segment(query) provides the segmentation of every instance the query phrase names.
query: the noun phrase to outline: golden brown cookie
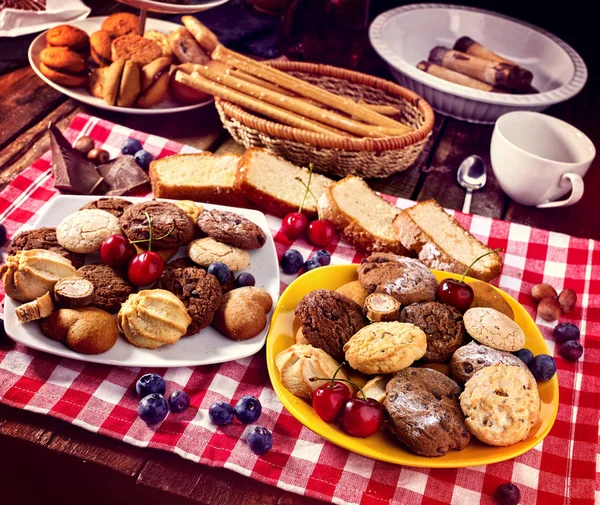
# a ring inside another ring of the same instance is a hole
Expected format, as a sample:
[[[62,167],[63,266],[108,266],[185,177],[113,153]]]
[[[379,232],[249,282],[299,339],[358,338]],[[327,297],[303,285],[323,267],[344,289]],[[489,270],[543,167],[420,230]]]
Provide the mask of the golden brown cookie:
[[[259,288],[249,286],[231,290],[222,296],[219,308],[215,312],[212,325],[227,337],[237,341],[250,339],[257,335],[266,327],[267,321],[266,316],[272,307],[272,298],[267,292]]]
[[[413,324],[396,322],[378,322],[366,326],[357,332],[344,346],[345,358],[354,369],[369,375],[394,373],[411,366],[413,362],[421,358],[425,353],[427,345],[427,338],[425,333],[419,328]]]
[[[369,292],[363,287],[359,280],[355,281],[352,281],[343,285],[339,287],[336,291],[341,294],[352,300],[362,307],[364,304]]]
[[[139,26],[139,17],[130,13],[122,12],[111,15],[103,21],[101,29],[109,32],[113,38],[132,33],[137,34]]]
[[[101,67],[109,66],[112,62],[111,55],[112,38],[110,33],[105,30],[99,30],[90,35],[90,53],[93,60]]]
[[[113,61],[121,59],[130,60],[143,66],[162,56],[162,51],[156,42],[142,37],[136,34],[131,33],[117,38],[112,42],[111,51],[111,57]]]
[[[43,75],[52,81],[65,86],[74,87],[84,85],[87,81],[87,71],[84,59],[76,52],[64,47],[47,47],[40,52],[40,64],[39,68]]]
[[[465,422],[469,431],[481,441],[490,445],[499,446],[508,446],[528,438],[531,428],[538,423],[541,404],[536,382],[532,375],[520,367],[502,364],[497,364],[480,369],[466,384],[464,392],[460,395],[460,402],[461,408],[466,418]]]
[[[162,55],[170,58],[171,59],[173,55],[168,39],[167,35],[161,32],[154,30],[149,30],[144,33],[144,37],[157,43],[162,51]]]
[[[46,34],[46,40],[49,46],[61,47],[65,47],[75,51],[83,51],[87,50],[89,42],[89,38],[86,32],[74,26],[68,25],[59,25],[50,29]]]
[[[465,328],[471,337],[480,343],[499,350],[514,352],[523,348],[525,344],[525,335],[523,331],[514,321],[504,314],[494,309],[488,308],[479,307],[470,309],[464,314],[463,319]]]

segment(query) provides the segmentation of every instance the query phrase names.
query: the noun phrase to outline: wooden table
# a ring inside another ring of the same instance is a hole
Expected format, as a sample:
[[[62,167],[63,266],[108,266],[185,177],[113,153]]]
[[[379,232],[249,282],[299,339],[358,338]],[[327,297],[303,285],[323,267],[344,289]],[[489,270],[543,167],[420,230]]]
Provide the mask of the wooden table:
[[[84,430],[52,418],[0,405],[0,494],[3,504],[60,500],[62,504],[146,503],[254,504],[311,504],[319,502],[267,486],[227,470],[214,469],[184,460],[173,454],[147,449],[140,449]],[[47,125],[50,120],[65,128],[77,112],[85,112],[131,127],[215,152],[241,151],[222,128],[213,107],[170,116],[136,117],[84,107],[44,84],[28,66],[0,77],[0,190],[48,149]],[[433,134],[422,156],[411,169],[385,179],[368,181],[376,190],[415,200],[434,198],[446,208],[461,209],[465,193],[456,183],[456,169],[461,160],[469,154],[478,154],[489,164],[489,146],[493,126],[473,125],[437,115]],[[491,173],[486,188],[473,196],[472,212],[578,236],[600,239],[600,228],[594,218],[600,196],[600,159],[596,159],[585,179],[586,191],[582,201],[571,207],[554,210],[540,210],[515,204],[503,194]],[[600,109],[600,97],[592,95],[587,87],[577,98],[548,111],[580,128],[595,141],[600,141],[600,127],[596,122]],[[13,344],[5,339],[0,345],[4,349]]]

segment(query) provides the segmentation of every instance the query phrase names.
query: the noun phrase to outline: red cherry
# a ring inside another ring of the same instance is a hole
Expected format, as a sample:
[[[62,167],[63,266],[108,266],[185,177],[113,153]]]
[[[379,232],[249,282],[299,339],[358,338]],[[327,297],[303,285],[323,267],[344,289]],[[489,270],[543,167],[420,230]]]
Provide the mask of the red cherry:
[[[463,313],[468,310],[472,304],[474,299],[474,293],[472,288],[467,284],[454,279],[446,278],[437,286],[437,295],[438,301],[454,307]]]
[[[375,400],[370,398],[365,400],[360,398],[355,397],[346,402],[342,412],[341,423],[343,429],[352,436],[363,438],[367,437],[378,431],[383,422],[383,408],[381,404]]]
[[[285,236],[291,241],[298,239],[304,232],[307,226],[308,222],[307,218],[302,213],[298,212],[294,212],[286,215],[283,220],[281,229]]]
[[[164,267],[164,261],[156,252],[151,251],[147,252],[144,252],[131,259],[128,266],[128,278],[135,286],[145,286],[156,282],[162,274]]]
[[[317,246],[327,246],[333,240],[335,233],[335,228],[332,222],[326,219],[320,219],[311,222],[308,227],[307,238],[313,244]]]
[[[313,407],[320,418],[327,422],[333,422],[338,416],[345,403],[352,398],[352,392],[344,383],[338,382],[334,382],[333,386],[329,383],[323,385],[316,389],[313,394]]]
[[[120,234],[116,234],[107,238],[103,243],[100,250],[100,255],[103,262],[107,265],[113,267],[118,267],[127,263],[136,253],[135,247],[131,244],[125,236]]]

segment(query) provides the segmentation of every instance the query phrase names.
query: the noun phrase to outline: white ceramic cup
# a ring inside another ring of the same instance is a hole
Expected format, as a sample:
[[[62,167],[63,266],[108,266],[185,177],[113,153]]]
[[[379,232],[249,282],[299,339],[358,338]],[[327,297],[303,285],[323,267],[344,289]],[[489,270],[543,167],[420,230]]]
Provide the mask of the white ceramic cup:
[[[491,142],[491,161],[494,173],[503,191],[512,199],[521,204],[543,208],[567,206],[577,203],[583,195],[584,189],[583,178],[595,156],[595,147],[589,138],[579,130],[566,122],[544,114],[528,111],[515,111],[503,115],[496,121]],[[557,200],[571,191],[567,199]]]

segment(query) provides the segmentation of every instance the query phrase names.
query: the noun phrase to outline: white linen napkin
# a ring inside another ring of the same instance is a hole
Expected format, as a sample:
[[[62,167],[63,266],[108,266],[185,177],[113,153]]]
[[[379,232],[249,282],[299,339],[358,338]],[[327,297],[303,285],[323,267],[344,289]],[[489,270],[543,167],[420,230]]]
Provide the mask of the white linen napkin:
[[[62,22],[66,23],[72,21],[86,18],[92,10],[79,0],[0,0],[0,36],[13,37],[41,31]]]

